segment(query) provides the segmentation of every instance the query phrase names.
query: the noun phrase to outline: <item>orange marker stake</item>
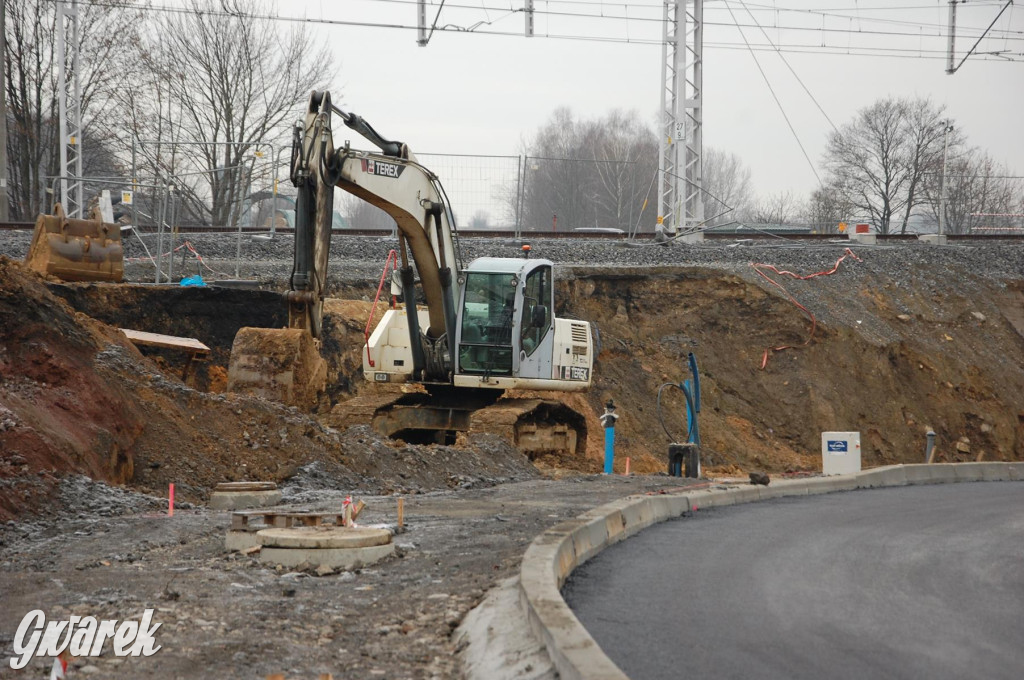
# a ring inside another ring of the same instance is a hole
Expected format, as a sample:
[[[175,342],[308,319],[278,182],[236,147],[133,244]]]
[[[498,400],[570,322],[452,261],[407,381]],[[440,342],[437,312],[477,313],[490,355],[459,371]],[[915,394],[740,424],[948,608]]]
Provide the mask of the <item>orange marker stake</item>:
[[[626,456],[625,469],[625,475],[628,476],[630,475],[630,458]]]
[[[169,499],[168,516],[172,517],[174,513],[174,485],[172,482],[169,486]]]

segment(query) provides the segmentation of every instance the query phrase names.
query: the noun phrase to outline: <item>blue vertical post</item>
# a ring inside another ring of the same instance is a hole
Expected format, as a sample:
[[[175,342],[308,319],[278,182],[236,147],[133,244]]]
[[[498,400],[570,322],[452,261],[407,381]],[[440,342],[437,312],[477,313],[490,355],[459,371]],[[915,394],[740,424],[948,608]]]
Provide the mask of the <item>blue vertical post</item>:
[[[615,424],[619,417],[615,412],[616,410],[613,400],[609,399],[606,404],[604,413],[600,417],[602,424],[605,429],[605,457],[604,474],[609,475],[613,474],[614,454],[614,434]]]
[[[609,475],[613,473],[614,453],[614,442],[615,430],[614,425],[605,427],[605,453],[604,474]]]
[[[691,405],[692,401],[691,381],[688,379],[683,381],[683,390],[686,394],[691,395],[691,399],[686,399],[686,417],[687,431],[689,435],[687,439],[687,443],[694,443],[695,430],[694,415]]]

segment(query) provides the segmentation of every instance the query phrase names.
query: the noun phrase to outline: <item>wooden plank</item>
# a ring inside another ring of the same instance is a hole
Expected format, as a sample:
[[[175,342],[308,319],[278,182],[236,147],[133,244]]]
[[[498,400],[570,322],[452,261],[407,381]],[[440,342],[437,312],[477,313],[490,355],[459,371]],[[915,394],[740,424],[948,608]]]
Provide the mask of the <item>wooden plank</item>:
[[[173,349],[187,350],[199,354],[206,354],[210,353],[210,348],[196,339],[179,337],[146,332],[130,329],[121,328],[121,330],[129,340],[135,344]]]

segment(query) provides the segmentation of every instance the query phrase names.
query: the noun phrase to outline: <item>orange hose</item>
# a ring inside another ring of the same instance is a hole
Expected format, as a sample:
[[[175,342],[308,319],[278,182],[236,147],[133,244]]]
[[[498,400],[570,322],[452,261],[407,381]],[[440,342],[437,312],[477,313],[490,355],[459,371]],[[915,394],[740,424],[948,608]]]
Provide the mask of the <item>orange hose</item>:
[[[836,273],[840,265],[848,256],[858,261],[862,261],[850,248],[846,248],[844,253],[830,270],[822,271],[807,275],[801,275],[785,270],[780,270],[773,265],[762,263],[751,263],[751,267],[765,280],[782,291],[789,301],[806,314],[811,322],[810,332],[804,342],[799,345],[785,345],[765,348],[760,368],[765,369],[771,352],[806,346],[810,343],[814,336],[816,329],[816,318],[813,313],[797,301],[793,295],[780,283],[765,273],[763,270],[769,270],[781,276],[787,276],[800,280],[809,280],[817,277],[830,275]]]

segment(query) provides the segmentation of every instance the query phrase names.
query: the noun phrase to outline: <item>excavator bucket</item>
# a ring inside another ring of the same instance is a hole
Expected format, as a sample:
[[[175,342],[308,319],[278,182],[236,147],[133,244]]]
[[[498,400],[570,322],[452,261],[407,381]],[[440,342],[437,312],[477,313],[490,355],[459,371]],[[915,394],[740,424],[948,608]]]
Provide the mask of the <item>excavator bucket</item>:
[[[54,276],[65,281],[97,281],[120,282],[123,278],[123,250],[119,225],[103,222],[98,210],[94,212],[93,219],[71,219],[66,216],[61,205],[57,203],[54,215],[40,215],[37,219],[30,249],[25,261],[28,267],[43,274]]]
[[[311,334],[304,329],[275,329],[244,327],[237,332],[233,343],[229,361],[227,391],[255,396],[307,409],[315,406],[326,384],[327,367]]]

